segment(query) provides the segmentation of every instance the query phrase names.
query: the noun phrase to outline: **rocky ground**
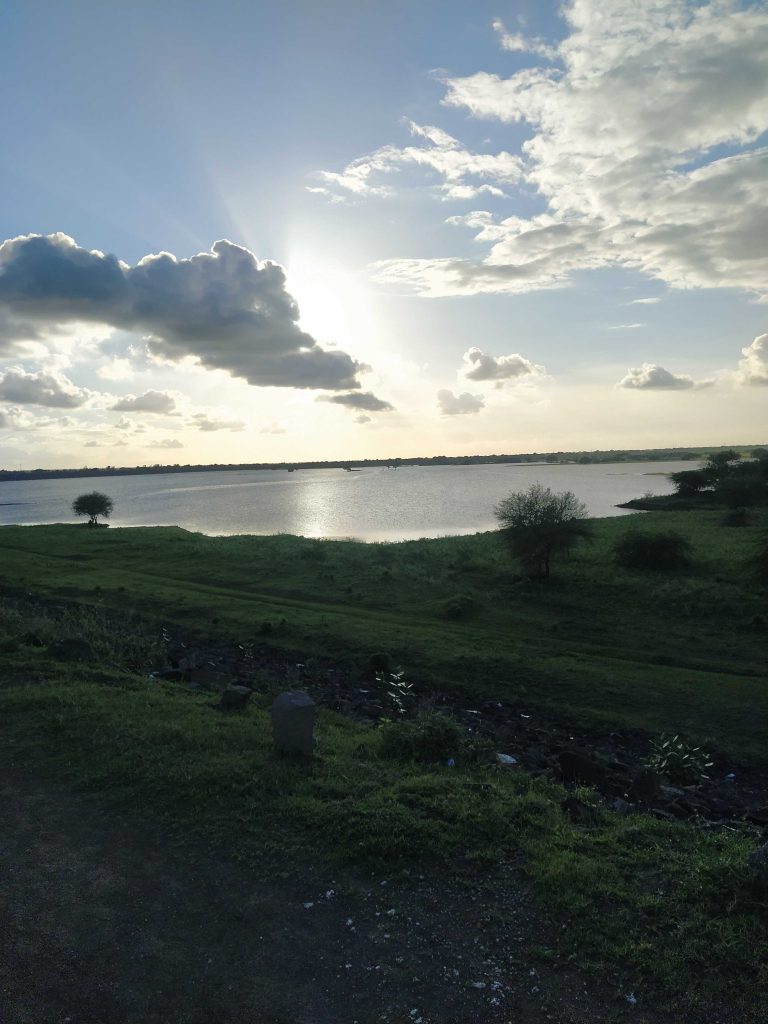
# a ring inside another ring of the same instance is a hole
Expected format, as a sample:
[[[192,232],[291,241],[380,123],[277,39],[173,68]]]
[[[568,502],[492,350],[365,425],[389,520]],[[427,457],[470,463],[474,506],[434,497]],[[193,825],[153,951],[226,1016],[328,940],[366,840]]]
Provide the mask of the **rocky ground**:
[[[691,784],[674,784],[644,767],[650,751],[650,737],[640,730],[599,731],[579,728],[515,702],[495,701],[470,702],[456,694],[416,691],[421,706],[451,713],[470,729],[493,739],[498,751],[514,759],[516,764],[534,776],[545,774],[569,784],[579,782],[595,786],[615,813],[627,814],[637,810],[650,811],[662,818],[688,820],[706,829],[737,827],[751,831],[757,840],[768,840],[768,767],[752,765],[710,750],[712,763],[706,777]],[[217,691],[232,685],[255,687],[254,677],[267,678],[277,687],[306,690],[321,704],[362,722],[373,724],[394,711],[374,673],[344,669],[315,658],[299,662],[268,646],[236,645],[225,647],[172,640],[168,646],[168,663],[158,674],[193,688]],[[572,814],[581,813],[577,804],[571,803]]]
[[[390,878],[321,869],[307,856],[305,863],[241,865],[191,842],[180,845],[134,821],[97,809],[85,796],[65,795],[7,765],[0,772],[0,1017],[3,1024],[465,1024],[470,1021],[581,1024],[621,1021],[669,1024],[676,1018],[651,992],[631,989],[618,977],[585,976],[553,955],[558,928],[541,914],[515,863],[501,865],[494,879],[473,881],[427,871]],[[731,1018],[707,1016],[708,1024]]]

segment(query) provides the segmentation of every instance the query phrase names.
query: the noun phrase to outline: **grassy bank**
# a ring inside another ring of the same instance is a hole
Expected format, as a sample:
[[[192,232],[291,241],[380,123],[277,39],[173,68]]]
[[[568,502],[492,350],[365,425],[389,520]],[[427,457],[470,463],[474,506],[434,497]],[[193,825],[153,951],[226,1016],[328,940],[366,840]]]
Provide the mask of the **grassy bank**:
[[[652,513],[641,517],[644,529],[679,529],[692,544],[694,565],[689,571],[658,573],[621,570],[613,564],[612,545],[637,519],[625,517],[596,521],[595,542],[555,565],[556,578],[546,587],[522,580],[497,534],[393,544],[312,541],[289,536],[211,538],[172,528],[90,530],[77,526],[6,527],[0,530],[0,584],[48,597],[76,600],[201,635],[235,643],[268,643],[305,656],[314,653],[348,664],[365,664],[372,652],[386,651],[419,688],[457,689],[475,697],[515,699],[577,722],[679,732],[744,757],[765,758],[764,736],[768,727],[768,691],[765,684],[765,596],[750,580],[746,566],[761,527],[723,528],[719,513]]]

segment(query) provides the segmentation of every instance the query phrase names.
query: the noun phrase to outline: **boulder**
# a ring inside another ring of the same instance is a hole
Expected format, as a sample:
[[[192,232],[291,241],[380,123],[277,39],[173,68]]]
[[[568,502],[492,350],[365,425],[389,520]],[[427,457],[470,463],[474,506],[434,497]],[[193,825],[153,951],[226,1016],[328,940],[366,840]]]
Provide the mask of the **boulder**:
[[[309,695],[302,691],[287,691],[277,696],[272,704],[271,711],[274,744],[277,752],[309,757],[313,755],[315,746],[314,729],[316,714],[316,704]]]
[[[253,693],[249,688],[242,686],[230,686],[222,691],[220,701],[217,706],[219,710],[226,711],[239,711],[244,709]]]
[[[578,784],[591,785],[600,788],[605,786],[605,772],[603,766],[590,751],[578,747],[570,747],[561,752],[558,759],[562,781],[567,785]]]
[[[643,768],[636,774],[631,783],[627,794],[630,801],[652,806],[656,803],[660,794],[661,783],[660,776],[653,768]]]

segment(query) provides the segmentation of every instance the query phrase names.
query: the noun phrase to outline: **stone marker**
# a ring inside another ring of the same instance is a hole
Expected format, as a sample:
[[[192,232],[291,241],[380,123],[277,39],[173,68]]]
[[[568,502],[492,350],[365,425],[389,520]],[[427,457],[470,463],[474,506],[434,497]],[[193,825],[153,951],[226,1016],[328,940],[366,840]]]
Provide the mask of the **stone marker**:
[[[271,711],[274,743],[277,752],[312,756],[314,752],[315,742],[313,733],[316,713],[316,705],[309,695],[301,691],[288,691],[277,696],[272,704]]]

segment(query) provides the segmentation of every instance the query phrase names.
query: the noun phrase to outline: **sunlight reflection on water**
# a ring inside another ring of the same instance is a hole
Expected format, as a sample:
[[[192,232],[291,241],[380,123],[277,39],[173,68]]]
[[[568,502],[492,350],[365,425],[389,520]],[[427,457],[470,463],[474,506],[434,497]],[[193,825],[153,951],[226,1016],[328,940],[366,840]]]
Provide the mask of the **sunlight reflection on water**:
[[[0,524],[72,522],[71,502],[78,494],[94,489],[106,491],[115,502],[114,526],[174,525],[212,535],[291,533],[304,536],[389,541],[474,533],[497,528],[492,509],[502,498],[537,481],[557,491],[572,490],[587,506],[591,516],[613,516],[627,513],[615,504],[646,493],[663,494],[673,490],[666,474],[696,465],[690,462],[644,463],[598,465],[533,465],[507,464],[460,466],[404,467],[396,470],[374,467],[350,474],[339,469],[241,471],[102,477],[0,483]]]

